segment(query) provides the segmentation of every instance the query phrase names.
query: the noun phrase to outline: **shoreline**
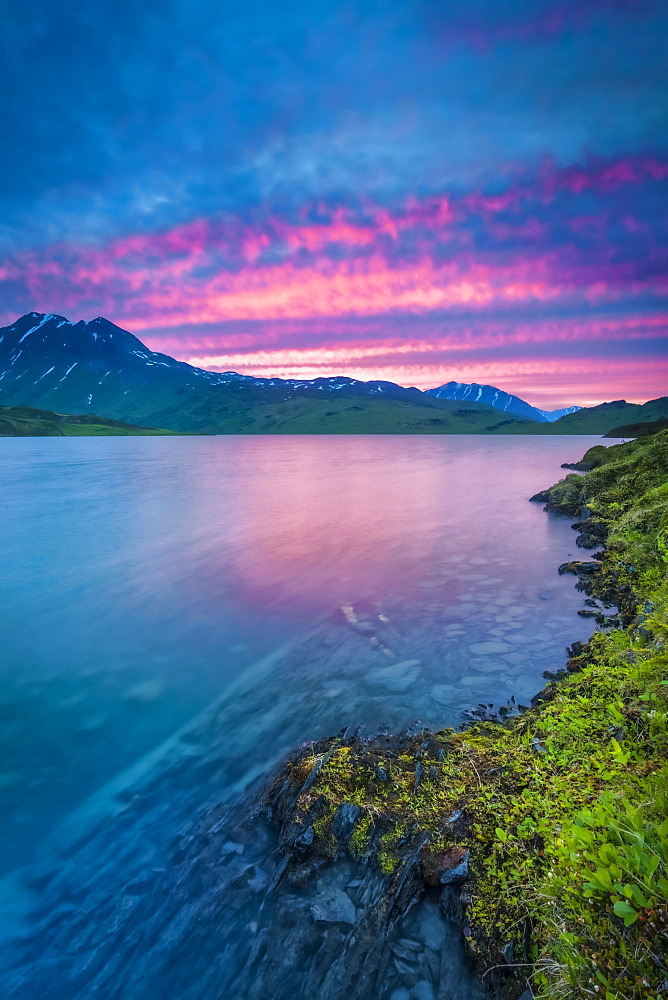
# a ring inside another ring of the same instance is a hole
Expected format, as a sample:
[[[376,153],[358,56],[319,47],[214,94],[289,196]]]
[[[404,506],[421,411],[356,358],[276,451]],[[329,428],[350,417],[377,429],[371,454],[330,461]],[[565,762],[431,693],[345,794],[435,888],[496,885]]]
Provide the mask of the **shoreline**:
[[[624,874],[639,838],[646,840],[639,810],[653,780],[665,802],[668,747],[665,706],[668,677],[665,606],[665,529],[668,494],[668,432],[610,449],[595,448],[581,461],[594,466],[583,476],[571,475],[531,499],[545,503],[545,510],[577,517],[578,547],[606,546],[595,558],[561,565],[558,571],[575,573],[598,621],[616,627],[568,648],[569,660],[520,715],[468,723],[465,729],[338,737],[303,746],[289,758],[269,789],[265,805],[280,829],[281,874],[304,880],[324,865],[350,855],[382,871],[386,882],[375,932],[386,933],[388,915],[403,912],[430,887],[440,887],[443,914],[457,918],[487,995],[515,1000],[533,987],[544,997],[561,996],[565,988],[616,998],[654,998],[667,977],[662,955],[668,943],[668,885],[662,851],[668,844],[668,825],[652,819],[646,836],[658,842],[648,855],[650,875],[641,856],[632,875]],[[616,828],[618,809],[627,814],[632,834]],[[619,611],[606,622],[602,612],[614,604]],[[633,550],[635,565],[628,561],[625,537]],[[636,539],[638,520],[645,545]]]

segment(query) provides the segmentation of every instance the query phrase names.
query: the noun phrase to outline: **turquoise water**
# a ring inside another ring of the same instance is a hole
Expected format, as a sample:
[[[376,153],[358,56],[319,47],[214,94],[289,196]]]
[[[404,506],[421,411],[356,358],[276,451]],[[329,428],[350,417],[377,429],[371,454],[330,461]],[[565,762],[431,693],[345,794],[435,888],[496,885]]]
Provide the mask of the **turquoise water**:
[[[561,477],[560,462],[577,460],[595,437],[245,437],[0,439],[1,520],[0,789],[3,823],[0,857],[4,871],[28,861],[66,813],[236,683],[259,657],[312,629],[317,622],[346,608],[359,620],[381,614],[390,621],[376,662],[361,675],[332,668],[326,645],[310,671],[325,693],[303,719],[304,738],[315,736],[348,715],[372,725],[405,723],[418,714],[426,724],[455,724],[463,708],[479,701],[503,703],[512,695],[527,700],[541,685],[541,671],[563,666],[566,644],[590,634],[591,625],[575,615],[582,603],[571,578],[557,576],[557,565],[578,552],[568,521],[548,515],[526,498]],[[297,690],[308,681],[298,672],[283,681]],[[234,737],[243,746],[243,728]]]

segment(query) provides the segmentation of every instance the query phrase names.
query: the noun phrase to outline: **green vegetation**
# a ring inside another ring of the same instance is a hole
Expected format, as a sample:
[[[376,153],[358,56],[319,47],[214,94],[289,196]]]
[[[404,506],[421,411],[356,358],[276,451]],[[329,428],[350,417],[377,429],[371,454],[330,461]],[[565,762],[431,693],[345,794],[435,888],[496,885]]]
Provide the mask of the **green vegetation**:
[[[306,391],[286,399],[278,392],[245,386],[232,385],[213,389],[192,401],[161,411],[152,406],[141,417],[168,426],[199,433],[238,434],[605,434],[629,436],[613,429],[625,420],[651,420],[668,417],[668,397],[641,405],[618,402],[584,409],[552,423],[542,423],[508,415],[489,406],[424,396],[415,400],[341,393]]]
[[[0,436],[57,436],[164,435],[172,434],[172,431],[136,426],[92,415],[79,416],[20,406],[8,407],[0,406]]]
[[[660,419],[649,421],[629,424],[617,427],[605,434],[604,437],[617,438],[636,438],[646,436],[668,428],[668,416]]]
[[[642,404],[632,404],[621,400],[582,409],[574,413],[565,415],[553,423],[535,425],[527,422],[522,433],[575,434],[598,434],[619,438],[639,436],[628,432],[630,424],[655,422],[668,419],[668,397],[661,397]]]
[[[564,675],[550,682],[531,708],[495,722],[478,722],[466,730],[329,740],[304,748],[289,762],[275,787],[293,787],[296,804],[291,816],[280,820],[298,831],[313,825],[312,856],[331,860],[342,847],[331,826],[338,808],[348,802],[361,810],[344,849],[373,861],[389,876],[390,890],[401,880],[409,853],[420,851],[422,876],[429,885],[463,880],[459,902],[466,937],[484,983],[495,996],[517,999],[529,981],[540,998],[601,997],[610,1000],[660,1000],[668,980],[668,535],[668,430],[657,435],[588,454],[598,466],[583,476],[571,475],[541,496],[552,509],[581,516],[585,533],[595,530],[607,543],[598,572],[589,572],[579,588],[620,609],[613,629],[596,632],[587,645],[575,644]],[[460,865],[460,879],[447,875]]]
[[[415,400],[347,393],[322,392],[314,388],[284,399],[284,390],[231,383],[226,386],[206,387],[196,394],[182,396],[166,405],[157,404],[155,396],[145,400],[137,397],[124,405],[132,408],[133,419],[144,420],[190,433],[229,434],[425,434],[493,433],[510,425],[523,427],[524,421],[510,420],[499,411],[482,404],[464,405],[460,402],[423,397]]]
[[[233,383],[223,386],[181,387],[171,384],[168,372],[165,384],[117,396],[111,384],[98,389],[96,406],[107,414],[135,421],[139,424],[169,428],[178,432],[202,434],[588,434],[618,433],[613,429],[625,420],[653,420],[668,416],[668,397],[644,404],[610,403],[568,415],[551,424],[511,416],[483,404],[438,399],[427,396],[406,399],[341,392],[302,391],[286,399],[282,389]],[[98,418],[94,421],[101,426],[121,427],[115,420]]]
[[[204,386],[186,390],[167,385],[147,393],[134,390],[119,400],[113,396],[111,387],[100,389],[98,406],[103,406],[106,413],[187,433],[222,434],[602,434],[626,420],[649,420],[668,415],[668,398],[644,404],[611,403],[570,414],[553,423],[545,423],[513,417],[486,405],[422,396],[415,400],[311,389],[284,399],[284,390],[233,383],[223,386]],[[110,393],[108,400],[104,396],[104,390]]]

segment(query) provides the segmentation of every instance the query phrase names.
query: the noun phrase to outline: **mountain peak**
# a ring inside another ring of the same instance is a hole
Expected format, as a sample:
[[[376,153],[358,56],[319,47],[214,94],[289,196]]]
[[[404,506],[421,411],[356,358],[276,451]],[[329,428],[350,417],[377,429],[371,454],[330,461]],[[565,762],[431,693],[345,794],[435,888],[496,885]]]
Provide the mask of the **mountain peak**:
[[[576,412],[581,407],[573,406],[551,411],[543,410],[533,406],[517,396],[506,392],[493,386],[474,383],[463,383],[452,380],[443,385],[427,390],[427,394],[442,399],[452,399],[486,404],[510,414],[541,422],[552,422],[569,413]]]

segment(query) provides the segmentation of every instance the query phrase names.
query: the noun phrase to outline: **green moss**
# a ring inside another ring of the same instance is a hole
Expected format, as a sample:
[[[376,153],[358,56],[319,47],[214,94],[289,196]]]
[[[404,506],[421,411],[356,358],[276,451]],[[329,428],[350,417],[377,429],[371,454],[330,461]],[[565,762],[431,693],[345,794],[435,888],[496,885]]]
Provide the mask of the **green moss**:
[[[366,812],[357,822],[354,827],[348,845],[349,849],[353,855],[359,858],[365,858],[369,856],[369,851],[371,844],[371,833],[373,825],[372,817]]]
[[[609,542],[599,573],[591,580],[591,591],[622,603],[625,627],[595,634],[577,659],[578,672],[547,687],[544,700],[527,712],[499,723],[479,723],[466,730],[347,741],[326,741],[312,751],[323,759],[321,770],[297,808],[307,810],[319,795],[328,804],[316,831],[317,837],[331,838],[331,820],[339,804],[350,801],[363,809],[347,845],[354,855],[372,858],[387,875],[395,873],[407,848],[427,838],[421,853],[424,881],[434,884],[470,850],[470,881],[465,896],[470,949],[476,954],[481,973],[505,964],[501,952],[511,943],[518,972],[485,979],[506,997],[518,997],[530,972],[535,993],[544,998],[598,996],[611,1000],[656,1000],[668,975],[668,791],[668,431],[607,450],[603,462],[585,476],[570,477],[549,491],[551,506],[592,513],[605,522]]]

